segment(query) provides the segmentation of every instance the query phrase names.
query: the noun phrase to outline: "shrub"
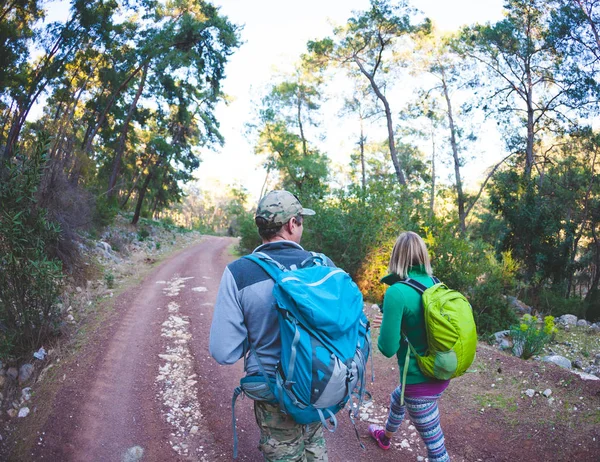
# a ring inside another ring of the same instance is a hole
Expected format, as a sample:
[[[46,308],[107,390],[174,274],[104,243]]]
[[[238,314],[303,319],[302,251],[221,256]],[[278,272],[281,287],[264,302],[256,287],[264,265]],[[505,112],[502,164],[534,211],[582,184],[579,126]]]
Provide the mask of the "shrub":
[[[511,326],[511,334],[513,341],[513,354],[524,359],[528,359],[542,352],[544,347],[553,337],[556,331],[554,324],[554,317],[550,316],[545,316],[543,327],[538,327],[538,318],[527,314],[523,316],[520,324]]]
[[[240,239],[237,250],[242,254],[246,254],[251,252],[262,243],[254,221],[254,212],[247,212],[247,213],[239,216],[238,219],[239,231]]]
[[[150,236],[150,231],[145,226],[138,231],[137,236],[139,241],[143,241]]]
[[[535,290],[531,289],[526,291],[523,297],[524,301],[531,306],[533,306],[540,312],[547,313],[557,317],[566,314],[572,314],[580,318],[584,317],[586,309],[586,304],[584,300],[578,297],[564,298],[564,291],[560,289],[541,289]]]
[[[516,315],[503,295],[514,290],[516,274],[518,270],[518,266],[509,253],[503,253],[500,260],[495,256],[492,246],[478,239],[471,240],[457,237],[453,231],[451,223],[437,223],[433,231],[428,230],[425,237],[430,253],[435,274],[450,287],[463,293],[468,299],[473,309],[479,335],[490,333],[504,329],[517,321]]]
[[[302,244],[307,248],[325,253],[340,267],[349,273],[356,281],[366,299],[380,301],[386,287],[379,281],[385,272],[393,243],[400,231],[407,229],[412,230],[417,228],[418,216],[420,209],[418,195],[407,192],[394,182],[374,182],[364,191],[360,188],[351,188],[347,191],[337,189],[327,200],[308,206],[315,209],[317,216],[308,218]]]
[[[128,248],[134,239],[135,234],[121,232],[116,229],[110,229],[104,236],[105,241],[109,244],[114,251],[127,255],[129,252]]]
[[[31,156],[23,159],[17,163],[0,165],[0,232],[0,357],[18,356],[39,348],[47,337],[57,331],[59,311],[56,304],[62,277],[62,265],[59,259],[50,257],[57,245],[61,231],[59,226],[48,219],[47,210],[38,206],[36,195],[46,160],[46,148],[44,142],[40,142]]]
[[[96,202],[93,217],[93,222],[96,228],[101,229],[113,223],[117,215],[119,210],[119,206],[116,199],[110,199],[105,196],[101,196]]]
[[[104,276],[104,278],[107,288],[111,289],[114,288],[115,277],[113,273],[109,271],[107,271]]]
[[[586,297],[585,308],[585,319],[591,322],[600,322],[600,290],[595,289]]]

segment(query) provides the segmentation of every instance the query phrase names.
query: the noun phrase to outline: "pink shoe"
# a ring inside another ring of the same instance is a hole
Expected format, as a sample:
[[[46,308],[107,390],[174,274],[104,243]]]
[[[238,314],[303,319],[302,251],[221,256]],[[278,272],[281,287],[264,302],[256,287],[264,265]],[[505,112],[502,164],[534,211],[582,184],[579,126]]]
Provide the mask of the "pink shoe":
[[[389,440],[386,445],[382,441],[383,437],[385,437],[385,431],[383,427],[374,424],[370,424],[368,428],[369,434],[376,440],[378,444],[381,449],[388,450],[391,444]]]

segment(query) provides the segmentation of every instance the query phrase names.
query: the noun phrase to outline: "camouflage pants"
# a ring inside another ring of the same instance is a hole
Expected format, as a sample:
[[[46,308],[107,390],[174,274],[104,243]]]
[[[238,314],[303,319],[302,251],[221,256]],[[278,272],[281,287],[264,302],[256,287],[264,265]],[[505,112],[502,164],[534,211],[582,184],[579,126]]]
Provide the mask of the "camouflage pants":
[[[254,407],[256,419],[261,434],[259,448],[267,462],[297,462],[328,461],[326,445],[322,424],[318,422],[306,425],[298,424],[289,416],[279,411],[278,407],[261,401],[254,401]]]

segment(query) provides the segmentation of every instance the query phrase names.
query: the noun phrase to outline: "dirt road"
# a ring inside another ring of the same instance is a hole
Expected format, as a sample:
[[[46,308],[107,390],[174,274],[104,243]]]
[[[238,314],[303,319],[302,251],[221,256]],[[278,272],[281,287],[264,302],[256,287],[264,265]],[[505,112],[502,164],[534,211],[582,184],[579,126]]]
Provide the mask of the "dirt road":
[[[232,259],[227,250],[235,241],[227,238],[206,237],[202,241],[165,261],[136,287],[123,293],[116,301],[117,310],[114,318],[82,353],[80,367],[74,367],[65,379],[31,460],[70,461],[119,461],[232,460],[231,402],[232,392],[243,372],[241,361],[234,366],[219,366],[208,354],[208,340],[213,308],[223,267]],[[370,441],[367,432],[368,422],[384,422],[389,393],[398,382],[398,372],[395,363],[376,353],[374,362],[376,381],[370,388],[374,397],[373,403],[362,409],[357,426],[367,450],[361,450],[346,414],[339,413],[340,427],[336,433],[327,435],[331,462],[409,460],[427,456],[424,447],[410,422],[404,423],[391,451],[383,452]],[[451,401],[442,403],[442,419],[452,460],[548,460],[537,446],[517,447],[523,442],[500,428],[487,428],[484,416],[460,414]],[[258,437],[250,399],[239,400],[237,406],[240,461],[262,461],[257,447]],[[530,454],[538,454],[542,459],[530,459]],[[458,403],[465,397],[457,396],[453,400]]]

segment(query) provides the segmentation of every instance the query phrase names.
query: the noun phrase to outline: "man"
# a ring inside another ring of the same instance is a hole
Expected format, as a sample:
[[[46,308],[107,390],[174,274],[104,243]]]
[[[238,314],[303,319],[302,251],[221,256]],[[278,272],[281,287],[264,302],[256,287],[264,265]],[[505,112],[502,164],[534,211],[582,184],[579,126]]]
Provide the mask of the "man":
[[[215,307],[210,336],[210,353],[219,364],[233,364],[246,354],[245,371],[247,375],[260,375],[262,366],[268,375],[274,376],[281,352],[278,321],[272,293],[274,282],[261,267],[249,260],[241,258],[228,265],[223,274]],[[313,255],[300,246],[303,229],[303,217],[316,214],[313,210],[302,207],[298,199],[288,191],[279,190],[270,192],[260,200],[256,211],[255,222],[263,243],[253,252],[263,252],[289,269],[296,268]],[[297,424],[291,417],[281,412],[277,406],[264,401],[254,401],[255,416],[261,435],[259,447],[267,461],[328,461],[322,426],[320,422],[304,425]],[[260,364],[251,352],[253,350],[258,355]],[[326,264],[334,266],[328,258]]]

